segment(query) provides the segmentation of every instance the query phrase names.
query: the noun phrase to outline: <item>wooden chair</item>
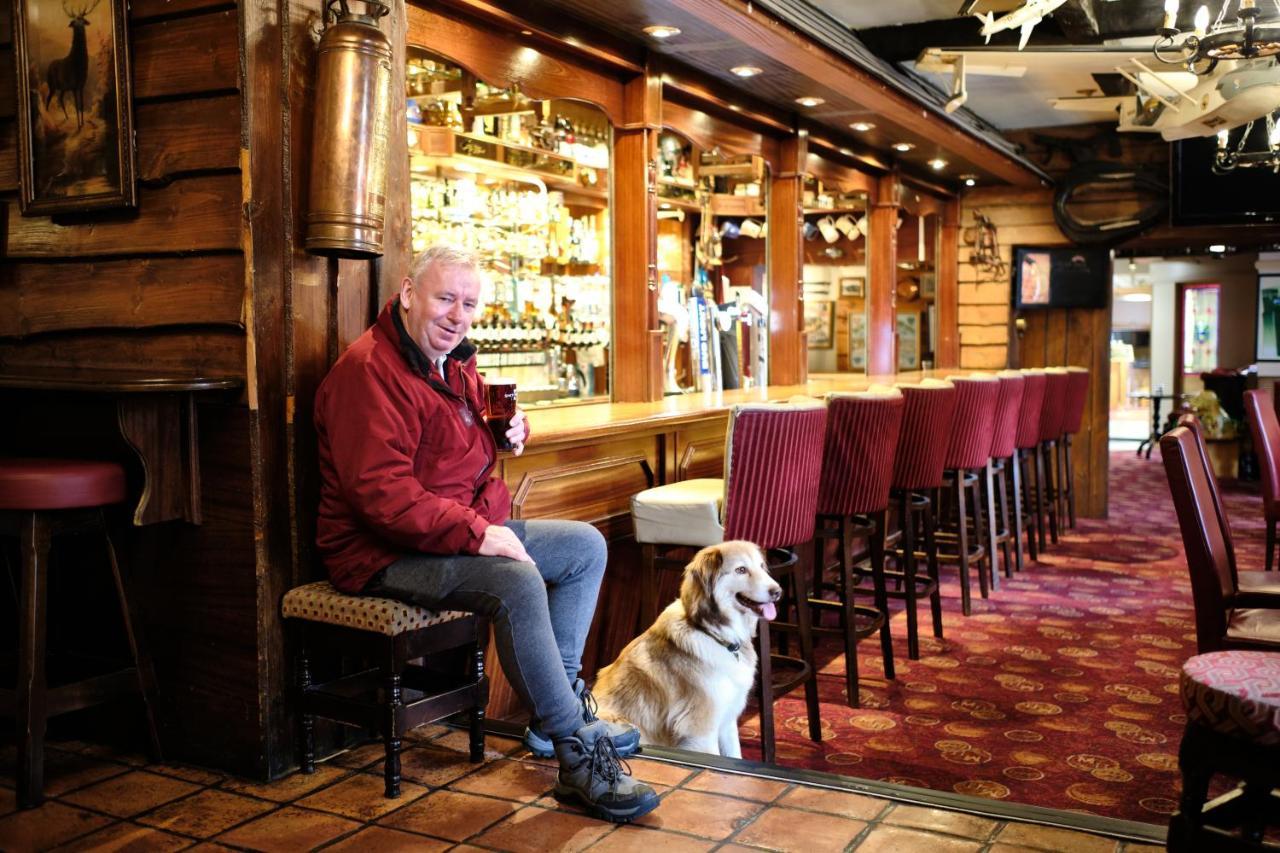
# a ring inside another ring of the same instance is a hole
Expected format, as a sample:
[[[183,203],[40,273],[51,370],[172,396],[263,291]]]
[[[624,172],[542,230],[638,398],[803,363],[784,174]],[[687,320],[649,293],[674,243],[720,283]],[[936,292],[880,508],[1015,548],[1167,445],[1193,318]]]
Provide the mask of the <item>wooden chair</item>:
[[[1179,523],[1192,585],[1199,653],[1229,649],[1280,651],[1280,609],[1256,606],[1248,599],[1240,599],[1236,584],[1233,555],[1219,510],[1215,507],[1211,473],[1197,444],[1196,434],[1186,426],[1178,426],[1160,438],[1160,447]]]
[[[282,615],[292,621],[298,644],[298,704],[302,771],[314,773],[314,717],[320,717],[348,725],[380,730],[387,756],[384,767],[385,797],[400,796],[400,748],[405,731],[465,710],[470,718],[470,761],[481,762],[484,754],[484,715],[488,697],[488,680],[484,670],[484,652],[488,635],[487,622],[479,616],[457,611],[434,611],[390,599],[342,594],[328,582],[324,580],[292,589],[283,597]],[[358,656],[373,665],[319,684],[313,682],[310,668],[318,653],[326,653],[335,661],[347,656]],[[467,671],[443,676],[411,661],[462,647],[469,651]]]
[[[770,572],[787,592],[796,614],[794,623],[776,622],[760,626],[756,641],[761,666],[757,688],[763,761],[776,760],[773,701],[803,683],[810,739],[819,743],[822,738],[806,574],[798,569],[796,548],[812,541],[821,473],[826,409],[817,400],[794,405],[771,403],[735,405],[729,415],[723,478],[703,478],[676,482],[642,491],[631,498],[636,541],[642,545],[641,617],[645,627],[658,615],[659,570],[683,568],[685,560],[671,555],[729,540],[748,540],[765,551]],[[799,633],[800,658],[772,654],[771,629]],[[795,676],[774,682],[772,668],[779,663],[794,669]]]
[[[1280,429],[1271,395],[1264,391],[1251,390],[1244,393],[1244,405],[1261,471],[1261,481],[1266,532],[1266,553],[1264,571],[1271,571],[1274,565],[1277,542],[1277,524],[1280,520]]]
[[[18,537],[21,555],[17,682],[12,688],[0,690],[0,714],[14,717],[19,735],[17,784],[19,806],[30,809],[43,803],[43,745],[48,717],[90,707],[120,695],[140,694],[143,700],[150,751],[154,761],[162,760],[156,721],[155,681],[142,635],[135,630],[130,601],[103,514],[103,507],[122,502],[127,494],[125,470],[117,463],[87,460],[0,458],[0,531]],[[47,632],[50,551],[54,535],[93,531],[103,536],[132,665],[110,672],[48,685]]]

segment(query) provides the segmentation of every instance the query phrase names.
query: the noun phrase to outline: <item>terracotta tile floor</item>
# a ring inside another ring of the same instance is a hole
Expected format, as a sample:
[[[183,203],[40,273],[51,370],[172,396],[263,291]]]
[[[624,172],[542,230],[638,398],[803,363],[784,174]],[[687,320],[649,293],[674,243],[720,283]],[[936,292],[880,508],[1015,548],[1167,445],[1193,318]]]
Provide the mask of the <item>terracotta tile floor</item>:
[[[848,793],[639,759],[630,762],[637,776],[651,782],[664,798],[660,808],[634,825],[615,827],[561,806],[549,795],[555,774],[548,762],[535,760],[515,741],[490,735],[488,759],[480,766],[465,760],[465,736],[439,726],[426,726],[413,732],[403,757],[404,793],[397,801],[382,798],[381,746],[365,746],[328,760],[313,776],[293,775],[267,786],[176,764],[138,766],[138,758],[78,742],[58,742],[47,748],[48,801],[39,809],[17,812],[13,787],[13,746],[0,749],[0,850],[177,850],[198,846],[203,850],[352,850],[659,851],[767,850],[944,851],[994,853],[1049,851],[1128,853],[1158,849],[1065,830],[1010,823]]]

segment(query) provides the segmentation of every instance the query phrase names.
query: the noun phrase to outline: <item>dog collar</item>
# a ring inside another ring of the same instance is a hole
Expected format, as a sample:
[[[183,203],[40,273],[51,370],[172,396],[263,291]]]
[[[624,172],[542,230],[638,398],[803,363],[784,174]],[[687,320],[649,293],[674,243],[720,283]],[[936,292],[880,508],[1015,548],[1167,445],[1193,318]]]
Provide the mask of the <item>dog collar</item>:
[[[727,642],[706,628],[699,626],[700,629],[714,640],[725,648],[737,658],[741,646],[739,642]]]

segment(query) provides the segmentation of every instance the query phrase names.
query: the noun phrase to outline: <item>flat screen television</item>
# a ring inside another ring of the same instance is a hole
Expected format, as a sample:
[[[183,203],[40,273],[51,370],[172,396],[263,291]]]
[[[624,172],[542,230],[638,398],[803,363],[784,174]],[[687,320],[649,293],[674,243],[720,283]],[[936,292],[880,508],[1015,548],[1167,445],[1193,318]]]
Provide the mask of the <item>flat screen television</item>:
[[[1171,221],[1175,226],[1198,225],[1257,225],[1280,222],[1280,175],[1264,167],[1237,168],[1224,174],[1215,174],[1212,169],[1217,143],[1215,136],[1179,140],[1171,145]],[[1265,136],[1265,122],[1258,122],[1254,132]],[[1230,138],[1233,145],[1239,140],[1234,133]],[[1257,148],[1251,141],[1250,150]]]
[[[1100,247],[1054,247],[1014,246],[1012,256],[1012,304],[1016,310],[1031,310],[1043,308],[1106,308],[1112,281],[1110,249]]]

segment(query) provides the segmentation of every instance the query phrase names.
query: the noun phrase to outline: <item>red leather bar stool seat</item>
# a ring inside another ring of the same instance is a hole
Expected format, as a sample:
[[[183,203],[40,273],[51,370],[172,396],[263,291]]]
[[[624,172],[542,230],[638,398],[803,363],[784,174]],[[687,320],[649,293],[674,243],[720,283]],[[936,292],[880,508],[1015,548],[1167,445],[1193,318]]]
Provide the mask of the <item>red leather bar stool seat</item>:
[[[1197,655],[1184,662],[1178,686],[1187,721],[1179,753],[1179,765],[1183,780],[1179,809],[1171,816],[1167,843],[1169,851],[1230,850],[1275,850],[1277,845],[1263,841],[1267,830],[1280,825],[1280,723],[1280,654],[1252,651],[1223,651]],[[1221,797],[1206,809],[1206,800],[1213,775],[1221,772],[1242,781],[1236,798]]]
[[[934,495],[943,483],[944,469],[955,402],[955,386],[950,382],[927,378],[919,383],[896,385],[904,398],[903,420],[894,457],[894,468],[891,480],[891,498],[897,510],[899,526],[898,540],[893,552],[897,562],[897,570],[885,574],[899,582],[902,589],[888,592],[889,597],[904,599],[906,606],[909,659],[919,660],[917,600],[925,595],[929,597],[934,636],[942,638],[942,620],[937,543],[935,534]],[[925,559],[926,573],[921,577],[917,569],[920,557]],[[922,541],[923,549],[917,550]]]
[[[987,598],[989,594],[988,576],[983,566],[988,554],[995,552],[988,535],[994,526],[993,512],[984,513],[984,483],[989,462],[999,381],[994,375],[977,373],[962,377],[955,376],[947,378],[955,387],[955,405],[944,464],[946,469],[945,482],[950,484],[953,500],[939,524],[943,540],[955,545],[955,554],[943,554],[943,562],[955,561],[960,570],[962,613],[967,616],[971,614],[970,566],[976,564],[981,597]]]
[[[88,460],[27,458],[0,458],[0,510],[54,510],[105,506],[121,502],[126,496],[126,478],[124,469],[117,463]]]
[[[756,692],[759,708],[763,761],[772,762],[777,758],[772,706],[774,698],[804,684],[810,738],[817,743],[822,739],[806,574],[798,570],[796,548],[812,541],[821,473],[826,409],[818,400],[792,404],[767,403],[735,405],[729,414],[723,477],[681,481],[647,489],[633,496],[631,508],[636,540],[642,547],[641,615],[645,628],[658,614],[659,569],[683,567],[687,561],[672,554],[732,540],[748,540],[765,551],[771,573],[788,593],[796,612],[795,623],[774,622],[760,628],[756,640],[761,670]],[[799,634],[800,659],[771,654],[771,628],[792,631]],[[774,684],[772,668],[776,662],[795,668],[795,676]]]
[[[1044,402],[1047,378],[1043,369],[1025,368],[1020,371],[1024,377],[1024,390],[1015,440],[1017,451],[1016,463],[1019,468],[1024,490],[1022,498],[1027,528],[1027,543],[1031,559],[1036,560],[1045,543],[1043,524],[1043,475],[1038,473],[1042,465],[1036,464],[1041,457],[1038,451],[1041,431],[1041,415]]]
[[[889,629],[887,590],[884,572],[887,509],[895,454],[905,401],[898,389],[874,385],[865,392],[829,394],[826,398],[828,411],[815,530],[816,547],[813,606],[835,608],[841,616],[838,630],[845,643],[847,700],[851,706],[859,706],[857,641],[879,631],[885,676],[894,679],[892,640]],[[853,544],[856,539],[867,539],[874,592],[875,608],[855,604]],[[837,543],[837,583],[825,584],[822,577],[826,559],[823,544],[830,539]],[[835,590],[836,602],[820,598],[825,589]]]
[[[1014,567],[1019,573],[1023,568],[1021,481],[1015,457],[1017,452],[1016,439],[1026,378],[1018,371],[1004,370],[996,373],[999,384],[992,430],[991,463],[992,490],[995,496],[998,510],[992,544],[1000,547],[1005,576],[1010,578]],[[1011,567],[1010,552],[1011,544],[1014,556]]]
[[[1045,510],[1051,541],[1056,545],[1064,513],[1062,509],[1064,494],[1063,486],[1064,476],[1060,466],[1059,440],[1062,434],[1065,419],[1069,380],[1069,374],[1065,367],[1045,367],[1046,385],[1041,415],[1038,465],[1042,466],[1045,473],[1043,484]]]
[[[1087,368],[1076,366],[1067,366],[1068,378],[1063,420],[1059,445],[1064,461],[1064,487],[1068,528],[1074,529],[1076,522],[1074,479],[1074,468],[1072,458],[1072,439],[1082,428],[1084,413],[1088,402],[1089,372]]]
[[[15,717],[19,734],[17,773],[18,803],[23,808],[35,807],[43,801],[43,746],[48,717],[95,705],[121,694],[141,694],[144,703],[151,753],[159,761],[160,750],[154,714],[154,681],[144,643],[134,629],[131,605],[101,508],[124,501],[127,493],[125,470],[117,463],[88,460],[16,458],[0,458],[0,531],[18,537],[21,562],[17,683],[12,688],[0,689],[0,713]],[[49,684],[46,648],[50,550],[54,535],[96,529],[103,535],[132,661],[129,667],[75,681]]]

